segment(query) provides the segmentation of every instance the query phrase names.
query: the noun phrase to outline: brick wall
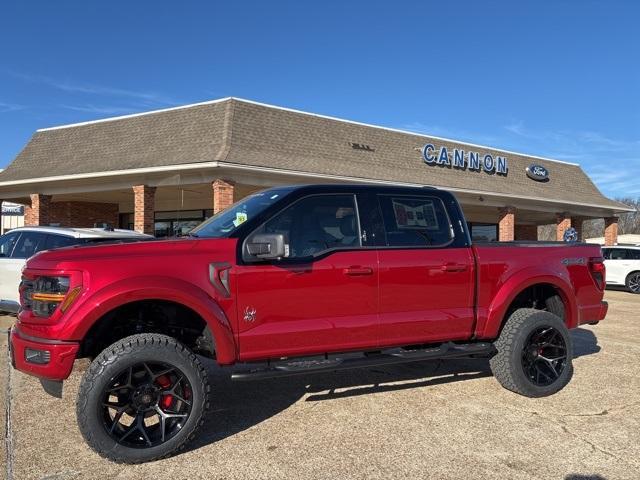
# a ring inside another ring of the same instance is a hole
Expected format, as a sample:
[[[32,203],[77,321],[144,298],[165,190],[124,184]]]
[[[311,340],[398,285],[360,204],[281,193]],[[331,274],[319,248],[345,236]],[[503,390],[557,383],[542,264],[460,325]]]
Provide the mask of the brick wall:
[[[97,224],[107,223],[114,227],[118,227],[118,217],[119,209],[118,204],[113,204],[93,202],[78,202],[74,201],[62,202],[50,202],[51,197],[42,199],[47,196],[38,195],[35,202],[32,194],[32,206],[25,207],[25,225],[30,226],[47,225],[56,224],[63,227],[69,227],[90,228]]]
[[[605,245],[615,245],[618,240],[618,217],[609,217],[605,219],[605,229],[604,233],[605,241]]]
[[[31,206],[25,207],[25,226],[50,225],[49,214],[49,208],[51,201],[51,195],[34,194],[30,194],[31,202]]]
[[[232,182],[225,180],[218,179],[212,182],[213,196],[213,212],[216,213],[228,207],[234,203],[234,185]]]
[[[539,240],[538,239],[537,225],[516,225],[515,230],[515,240],[535,241]]]
[[[515,238],[515,216],[516,208],[507,206],[499,209],[498,238],[499,241],[513,241]]]
[[[564,241],[564,233],[567,229],[571,227],[571,218],[569,214],[565,213],[557,213],[556,216],[556,241]]]
[[[138,233],[154,234],[155,191],[157,187],[150,187],[146,185],[133,186],[134,196],[134,228]]]

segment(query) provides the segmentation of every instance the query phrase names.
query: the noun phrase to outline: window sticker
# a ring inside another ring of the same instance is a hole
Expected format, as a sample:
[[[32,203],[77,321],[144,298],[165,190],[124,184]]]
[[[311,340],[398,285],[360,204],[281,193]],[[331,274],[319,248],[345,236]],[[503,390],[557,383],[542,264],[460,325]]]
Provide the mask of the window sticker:
[[[236,227],[247,221],[248,217],[246,212],[236,212],[236,217],[233,221],[233,225]]]
[[[397,199],[392,200],[396,223],[398,229],[423,229],[436,230],[439,228],[438,221],[433,201],[429,200]]]

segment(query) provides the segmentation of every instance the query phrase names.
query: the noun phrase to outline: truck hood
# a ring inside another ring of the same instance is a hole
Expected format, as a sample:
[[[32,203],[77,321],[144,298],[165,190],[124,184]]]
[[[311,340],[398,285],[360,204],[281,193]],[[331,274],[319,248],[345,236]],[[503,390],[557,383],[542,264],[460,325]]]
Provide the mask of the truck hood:
[[[214,256],[218,252],[226,257],[231,251],[235,250],[236,239],[199,239],[185,238],[181,239],[143,241],[132,243],[124,243],[120,244],[75,246],[40,252],[29,259],[26,264],[26,269],[82,269],[84,264],[107,261],[112,262],[125,262],[132,261],[137,258],[146,258],[153,257],[159,260],[197,253],[206,253]]]

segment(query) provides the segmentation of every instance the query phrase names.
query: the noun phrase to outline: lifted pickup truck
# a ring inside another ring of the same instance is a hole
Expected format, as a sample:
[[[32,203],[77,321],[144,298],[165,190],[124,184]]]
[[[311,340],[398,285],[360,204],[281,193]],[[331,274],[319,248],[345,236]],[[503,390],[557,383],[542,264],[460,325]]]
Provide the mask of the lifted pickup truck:
[[[14,367],[41,378],[45,390],[59,395],[77,357],[93,359],[80,384],[76,415],[84,438],[96,452],[114,461],[132,463],[152,460],[174,453],[193,438],[210,404],[210,384],[198,355],[214,358],[220,366],[239,365],[231,371],[234,379],[243,380],[466,356],[487,356],[496,379],[507,389],[532,398],[550,395],[562,389],[572,377],[571,328],[604,319],[608,306],[602,299],[606,274],[599,246],[579,243],[500,243],[472,245],[461,208],[452,194],[438,189],[357,185],[319,185],[274,188],[250,195],[197,227],[188,238],[120,245],[75,247],[40,253],[27,262],[21,284],[21,312],[10,337]]]

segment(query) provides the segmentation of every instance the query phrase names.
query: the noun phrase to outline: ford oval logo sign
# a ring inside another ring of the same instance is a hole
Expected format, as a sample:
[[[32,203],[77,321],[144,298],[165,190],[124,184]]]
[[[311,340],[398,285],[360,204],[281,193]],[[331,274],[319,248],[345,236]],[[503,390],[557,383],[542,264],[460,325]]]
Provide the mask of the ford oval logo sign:
[[[528,177],[536,181],[545,182],[549,180],[549,171],[544,167],[540,165],[533,164],[526,168],[526,172]]]

